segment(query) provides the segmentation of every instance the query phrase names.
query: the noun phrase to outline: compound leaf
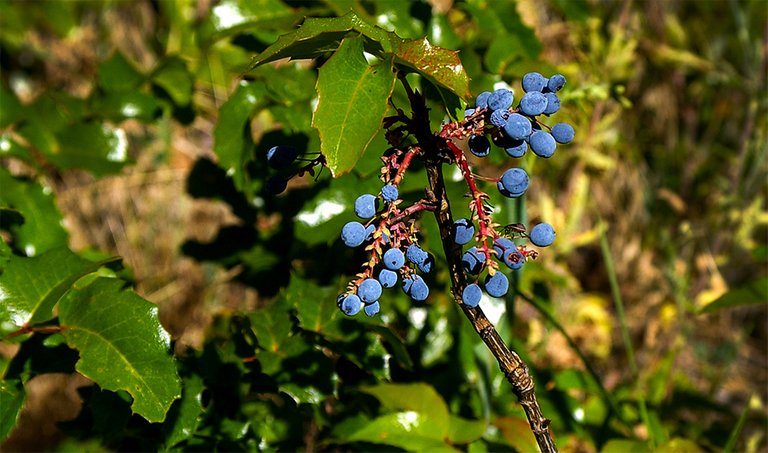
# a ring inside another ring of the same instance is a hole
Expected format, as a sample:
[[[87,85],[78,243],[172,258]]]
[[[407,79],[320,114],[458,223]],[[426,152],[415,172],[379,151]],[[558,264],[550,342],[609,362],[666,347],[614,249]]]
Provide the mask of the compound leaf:
[[[157,306],[123,287],[124,281],[110,278],[98,278],[82,288],[74,287],[59,303],[59,316],[64,336],[69,346],[80,351],[80,359],[75,366],[78,371],[105,389],[115,391],[124,390],[133,397],[132,410],[151,422],[162,422],[170,406],[181,394],[180,382],[173,359],[169,354],[170,338],[159,322]]]
[[[317,84],[318,104],[313,117],[313,126],[318,130],[321,141],[321,152],[325,155],[329,168],[333,175],[339,175],[352,169],[369,144],[377,134],[388,107],[388,99],[394,87],[395,76],[392,71],[391,62],[386,61],[374,66],[369,65],[363,54],[363,37],[346,37],[336,52],[320,70]]]
[[[0,278],[0,333],[5,334],[26,325],[48,320],[53,317],[52,311],[54,306],[73,285],[80,278],[97,270],[105,264],[118,260],[120,258],[112,258],[98,262],[91,262],[81,258],[66,248],[59,248],[47,252],[39,256],[28,258],[15,256],[11,256],[5,269]]]

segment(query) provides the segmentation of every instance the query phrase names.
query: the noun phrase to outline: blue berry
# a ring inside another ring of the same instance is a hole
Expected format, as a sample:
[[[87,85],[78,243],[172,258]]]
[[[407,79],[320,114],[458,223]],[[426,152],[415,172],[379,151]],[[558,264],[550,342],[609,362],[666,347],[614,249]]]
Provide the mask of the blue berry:
[[[364,241],[368,241],[372,239],[373,238],[373,234],[377,227],[373,224],[371,224],[366,227],[365,228],[365,237]]]
[[[371,278],[367,278],[360,284],[357,290],[357,294],[364,303],[372,303],[378,300],[382,293],[382,285],[375,279]]]
[[[524,116],[517,113],[512,113],[503,128],[506,133],[510,138],[518,140],[527,138],[531,133],[532,128],[530,120]]]
[[[454,222],[452,231],[452,235],[456,244],[462,245],[466,244],[472,240],[474,236],[475,232],[475,228],[473,224],[470,219],[463,218]]]
[[[423,278],[418,275],[413,275],[403,279],[403,288],[406,294],[416,301],[423,301],[428,297],[429,289]]]
[[[573,139],[575,134],[574,130],[572,126],[566,123],[558,123],[552,127],[551,133],[555,141],[559,143],[564,144],[570,143]]]
[[[478,274],[482,269],[483,264],[486,258],[485,253],[484,253],[473,246],[467,251],[463,254],[462,259],[462,266],[467,273],[474,274]]]
[[[473,283],[466,286],[463,291],[462,296],[462,300],[464,304],[470,307],[476,307],[479,303],[482,296],[482,291],[478,284]]]
[[[417,263],[418,268],[424,273],[430,273],[434,266],[435,262],[434,256],[431,254],[427,253],[426,257],[421,263]]]
[[[524,75],[522,79],[522,87],[525,92],[541,91],[547,86],[548,80],[544,76],[537,72],[531,72]]]
[[[556,234],[553,228],[550,224],[542,223],[537,225],[532,228],[529,234],[529,238],[534,245],[541,247],[546,247],[552,244],[554,241]]]
[[[526,191],[529,185],[529,178],[527,173],[521,168],[511,168],[503,173],[499,181],[504,189],[506,191],[513,197],[519,197]]]
[[[547,85],[548,90],[551,92],[556,92],[560,90],[564,86],[566,82],[566,78],[560,74],[556,74],[549,78]]]
[[[269,166],[275,169],[283,169],[290,165],[298,156],[298,150],[291,146],[274,146],[267,151],[267,161]]]
[[[465,118],[470,116],[473,114],[474,114],[475,109],[473,108],[469,108],[464,110],[464,116]]]
[[[483,135],[471,135],[468,143],[470,151],[475,155],[479,157],[485,157],[489,154],[490,150],[490,143],[488,139]]]
[[[428,254],[416,244],[411,244],[406,250],[406,258],[412,263],[417,265],[421,263],[428,258]]]
[[[557,145],[555,140],[551,134],[545,131],[536,131],[530,136],[529,143],[532,150],[536,155],[545,158],[549,158],[554,154]]]
[[[281,176],[275,175],[271,177],[266,181],[266,190],[270,193],[274,195],[279,194],[286,190],[287,184],[287,180]]]
[[[479,94],[476,99],[476,108],[487,108],[488,106],[488,99],[489,97],[492,93],[486,91]]]
[[[372,317],[378,313],[379,313],[380,309],[380,305],[378,301],[377,301],[373,303],[365,306],[364,311],[367,316]]]
[[[507,89],[502,88],[494,91],[488,98],[487,102],[488,106],[491,110],[506,110],[512,105],[513,101],[513,95],[511,91]]]
[[[356,247],[362,244],[366,236],[366,229],[361,223],[354,221],[346,223],[342,229],[341,236],[342,241],[349,247]]]
[[[499,237],[494,240],[493,246],[496,253],[497,257],[502,258],[505,252],[512,249],[517,249],[513,241],[506,237]]]
[[[356,294],[352,294],[345,297],[340,304],[340,308],[342,312],[348,316],[353,316],[357,314],[363,308],[363,304],[360,298]]]
[[[519,106],[522,113],[528,116],[535,116],[543,113],[547,107],[547,98],[540,92],[536,91],[532,91],[527,93],[521,98]]]
[[[391,184],[386,184],[381,190],[382,198],[387,202],[392,202],[398,199],[399,195],[398,189],[395,185]]]
[[[500,127],[504,127],[510,115],[509,111],[505,109],[501,110],[497,110],[493,111],[490,117],[490,122],[495,126]]]
[[[487,276],[485,280],[485,289],[488,294],[494,297],[502,297],[508,292],[509,282],[507,278],[504,274],[500,272],[496,272],[493,276]]]
[[[510,269],[515,270],[519,269],[523,266],[525,262],[525,258],[523,254],[515,248],[514,249],[510,249],[504,252],[503,257],[504,262]]]
[[[559,99],[557,95],[553,93],[549,92],[544,94],[544,95],[547,100],[547,105],[543,113],[546,115],[551,115],[555,113],[559,110],[561,104]]]
[[[524,156],[528,148],[528,143],[524,140],[511,140],[505,147],[505,151],[510,157],[519,158]]]
[[[398,279],[397,273],[391,270],[387,269],[382,269],[379,274],[378,279],[381,284],[383,288],[389,288],[394,287],[397,282],[397,277]]]
[[[356,199],[354,205],[354,209],[357,216],[363,219],[368,219],[372,218],[375,214],[377,210],[377,201],[375,196],[370,194],[363,194]]]
[[[399,249],[391,248],[385,252],[383,256],[383,262],[386,267],[391,270],[398,270],[404,265],[405,259],[403,252]]]

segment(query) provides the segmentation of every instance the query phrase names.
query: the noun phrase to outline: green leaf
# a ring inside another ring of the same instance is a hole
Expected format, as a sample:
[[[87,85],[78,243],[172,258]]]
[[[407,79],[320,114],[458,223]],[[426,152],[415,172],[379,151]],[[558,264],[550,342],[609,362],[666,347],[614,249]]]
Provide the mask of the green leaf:
[[[130,63],[126,59],[121,52],[116,51],[110,58],[99,65],[97,72],[97,78],[100,86],[107,91],[125,91],[132,90],[144,81],[144,76]]]
[[[133,118],[148,122],[154,119],[160,112],[161,106],[156,97],[141,91],[132,91],[108,92],[94,100],[93,109],[97,114],[116,121]]]
[[[14,246],[29,256],[37,255],[57,247],[65,246],[68,241],[68,235],[62,224],[62,216],[55,204],[53,194],[33,181],[14,178],[4,167],[0,167],[0,207],[13,209],[19,213],[24,220],[23,224],[3,225],[12,233]]]
[[[4,133],[0,135],[0,157],[13,157],[21,160],[32,167],[39,169],[40,165],[29,152],[26,148],[13,138],[12,134],[8,133]]]
[[[285,58],[298,59],[311,59],[332,51],[336,50],[344,37],[351,31],[355,31],[369,39],[369,43],[376,43],[376,46],[385,52],[394,52],[393,39],[399,40],[396,35],[366,22],[351,12],[341,17],[329,18],[307,18],[301,26],[294,31],[280,37],[277,41],[255,57],[251,63],[249,71],[263,64]]]
[[[412,384],[382,384],[371,387],[364,387],[360,390],[377,398],[382,405],[382,409],[386,411],[416,412],[424,422],[425,428],[424,432],[437,439],[444,439],[448,432],[449,426],[449,414],[447,406],[441,396],[429,385],[422,383]]]
[[[469,78],[462,65],[457,52],[432,45],[427,38],[411,40],[400,42],[395,52],[395,62],[412,68],[436,85],[446,88],[461,98],[467,98],[471,96],[469,89]]]
[[[253,146],[250,138],[249,120],[258,103],[264,95],[266,90],[262,82],[254,82],[250,83],[242,81],[226,102],[222,106],[219,112],[219,119],[214,130],[214,151],[219,159],[219,166],[225,169],[231,175],[236,187],[241,190],[246,186],[245,163],[253,157]]]
[[[202,401],[202,394],[205,387],[202,377],[198,375],[192,375],[183,378],[183,387],[181,399],[176,401],[171,408],[163,428],[165,435],[165,447],[170,448],[181,442],[190,438],[195,432],[200,421],[203,412]]]
[[[464,99],[469,96],[469,79],[458,57],[458,53],[430,44],[426,39],[404,40],[393,33],[366,22],[351,12],[341,17],[331,18],[309,18],[295,31],[282,36],[272,45],[254,58],[250,66],[251,70],[260,65],[283,58],[301,59],[314,58],[337,49],[349,32],[355,31],[365,38],[365,50],[387,61],[393,58],[395,63],[409,67],[424,76],[432,82],[441,85]]]
[[[177,57],[172,57],[163,63],[160,68],[156,70],[152,78],[153,83],[162,88],[171,98],[176,105],[181,106],[187,106],[191,101],[194,83],[194,77],[188,70],[184,61]]]
[[[363,37],[351,37],[343,40],[338,50],[320,70],[317,84],[318,104],[313,117],[313,126],[318,129],[321,141],[321,151],[326,157],[329,169],[334,176],[347,172],[353,168],[355,164],[377,133],[388,107],[388,99],[394,87],[395,77],[391,67],[391,62],[384,62],[375,66],[369,66],[363,54]]]
[[[0,84],[0,128],[5,128],[11,124],[18,121],[24,117],[24,108],[14,93],[6,89],[4,85]]]
[[[102,176],[119,172],[128,161],[128,145],[126,133],[123,129],[117,128],[95,122],[93,123],[80,123],[64,128],[56,135],[59,145],[58,151],[48,157],[61,169],[79,168],[87,170],[97,176]]]
[[[405,411],[383,415],[369,421],[354,423],[342,423],[333,431],[334,435],[346,441],[361,441],[394,446],[402,448],[408,451],[455,452],[459,451],[445,443],[444,437],[431,426],[431,421],[422,414],[411,411]]]
[[[32,258],[12,256],[0,278],[0,333],[4,334],[16,330],[22,326],[49,320],[53,317],[52,309],[79,278],[98,270],[102,265],[119,260],[114,258],[98,262],[91,262],[81,258],[66,248],[58,248]]]
[[[768,277],[764,277],[743,286],[730,290],[712,302],[705,306],[700,311],[701,314],[712,313],[727,308],[731,308],[744,305],[759,304],[765,304],[768,299]]]
[[[213,7],[201,31],[201,38],[203,42],[215,41],[232,34],[245,31],[257,31],[265,29],[287,29],[301,16],[280,0],[222,0]]]
[[[180,397],[181,389],[173,358],[169,355],[170,337],[158,321],[158,307],[129,290],[123,290],[124,281],[108,278],[98,278],[85,287],[75,288],[64,297],[59,305],[59,315],[63,333],[69,346],[80,351],[80,359],[76,365],[77,370],[103,388],[114,391],[123,390],[133,396],[132,410],[151,422],[162,422],[173,401]]]
[[[647,443],[639,441],[622,439],[612,439],[605,443],[600,453],[620,453],[633,452],[650,451]]]
[[[457,416],[451,415],[449,417],[449,427],[448,438],[455,444],[464,444],[469,443],[481,438],[485,432],[488,426],[484,420],[469,420]]]
[[[15,425],[22,410],[26,395],[25,390],[20,380],[2,380],[0,383],[0,442],[8,436]]]

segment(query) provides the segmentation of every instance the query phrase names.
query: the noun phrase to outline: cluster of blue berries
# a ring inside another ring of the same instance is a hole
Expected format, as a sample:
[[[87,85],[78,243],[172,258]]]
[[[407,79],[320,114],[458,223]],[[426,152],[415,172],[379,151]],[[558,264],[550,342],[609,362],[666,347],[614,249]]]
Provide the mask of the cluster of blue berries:
[[[560,100],[556,94],[566,83],[565,77],[559,74],[547,78],[537,72],[530,72],[522,78],[522,88],[525,93],[520,100],[517,107],[513,109],[514,97],[512,91],[503,88],[490,92],[483,92],[476,99],[475,108],[466,110],[464,115],[470,120],[481,121],[482,127],[469,137],[468,146],[471,153],[479,157],[486,157],[490,152],[489,135],[495,144],[503,148],[510,157],[522,158],[529,148],[539,157],[548,158],[554,155],[557,145],[570,143],[574,137],[574,128],[565,122],[549,127],[538,120],[539,115],[549,116],[560,110]],[[487,228],[478,237],[478,244],[465,251],[462,257],[463,270],[475,280],[465,287],[461,296],[464,303],[473,307],[479,304],[482,294],[479,274],[488,269],[483,284],[486,293],[494,297],[503,297],[509,290],[509,279],[497,268],[502,263],[512,270],[519,270],[529,258],[535,258],[536,252],[515,244],[513,238],[527,238],[534,246],[545,247],[554,243],[555,232],[551,225],[543,223],[534,226],[527,234],[524,225],[510,225],[506,235],[496,235]],[[504,197],[514,198],[522,196],[529,187],[529,175],[521,168],[514,167],[505,171],[497,181],[497,188]],[[456,243],[462,245],[468,243],[474,235],[474,225],[470,219],[459,219],[454,226]],[[474,207],[473,212],[476,220],[488,227],[491,223]],[[486,246],[486,241],[492,237],[492,249]],[[498,262],[493,264],[489,258]]]
[[[349,316],[354,316],[362,310],[369,316],[373,316],[380,311],[379,299],[384,288],[393,288],[401,278],[403,291],[415,301],[425,301],[429,294],[429,288],[424,278],[416,273],[417,269],[423,273],[429,273],[433,269],[435,261],[433,255],[423,250],[416,242],[411,228],[404,221],[395,221],[390,226],[388,220],[398,215],[397,203],[399,195],[397,186],[389,182],[383,186],[378,196],[367,194],[360,195],[355,201],[354,210],[357,216],[368,223],[353,220],[344,225],[341,232],[341,238],[346,246],[354,248],[367,243],[366,250],[371,250],[371,259],[365,264],[365,269],[350,285],[347,291],[338,297],[337,304],[343,313]]]
[[[476,178],[487,180],[472,173],[466,155],[454,144],[454,140],[466,139],[469,151],[477,157],[489,156],[492,141],[511,157],[522,158],[529,148],[538,156],[548,158],[553,155],[558,144],[567,144],[574,139],[574,129],[567,123],[558,123],[551,127],[540,121],[540,115],[549,116],[560,110],[560,101],[556,93],[565,85],[565,77],[560,74],[547,78],[534,71],[525,75],[522,81],[524,94],[515,109],[513,92],[507,89],[481,93],[476,99],[475,108],[466,110],[464,121],[444,125],[439,135],[452,155],[470,189],[470,217],[456,220],[452,228],[452,238],[456,244],[469,247],[463,252],[461,265],[469,280],[461,295],[462,302],[471,308],[478,305],[484,292],[493,297],[503,297],[509,290],[509,279],[500,269],[502,265],[513,271],[521,269],[527,260],[536,258],[537,252],[514,242],[526,239],[536,247],[547,247],[554,242],[556,234],[551,225],[542,222],[527,231],[525,225],[515,224],[502,227],[494,223],[487,205],[488,196],[477,187]],[[416,212],[429,209],[428,202],[414,205],[403,211],[398,208],[400,201],[397,186],[417,147],[410,147],[407,152],[393,147],[395,153],[383,155],[382,179],[385,184],[377,195],[363,194],[354,202],[354,211],[362,221],[350,221],[342,228],[341,239],[350,248],[364,245],[370,256],[363,269],[349,285],[346,292],[338,297],[337,304],[342,312],[351,317],[363,310],[370,317],[381,311],[379,301],[384,288],[395,287],[400,279],[404,292],[416,301],[426,300],[430,288],[418,272],[429,273],[434,266],[434,257],[418,246],[414,221],[407,218]],[[508,168],[499,178],[492,179],[503,196],[511,198],[521,197],[527,190],[530,182],[529,174],[520,167]]]

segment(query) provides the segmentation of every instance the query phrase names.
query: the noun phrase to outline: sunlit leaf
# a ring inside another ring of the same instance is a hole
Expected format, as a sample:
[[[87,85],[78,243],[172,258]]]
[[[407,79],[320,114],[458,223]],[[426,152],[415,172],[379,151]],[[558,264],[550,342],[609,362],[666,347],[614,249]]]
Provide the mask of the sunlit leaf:
[[[129,146],[126,132],[120,128],[115,128],[103,123],[92,122],[94,123],[79,123],[62,129],[56,136],[59,146],[55,153],[48,157],[61,169],[81,168],[99,176],[116,173],[120,171],[129,161],[128,151]]]
[[[8,228],[12,235],[12,243],[19,249],[29,256],[38,255],[54,248],[67,245],[68,235],[62,225],[62,216],[55,204],[53,195],[47,190],[33,181],[13,178],[4,167],[0,167],[0,207],[13,209],[21,218],[23,222],[4,225],[5,221],[9,219],[7,215],[3,220],[2,228]]]
[[[59,319],[68,345],[80,351],[80,359],[75,366],[78,371],[104,388],[113,391],[124,390],[133,397],[132,410],[151,422],[163,421],[172,402],[181,396],[181,388],[174,361],[170,354],[170,336],[159,323],[157,306],[124,288],[124,281],[108,278],[98,278],[86,286],[73,288],[59,303]]]
[[[52,310],[55,305],[77,280],[106,264],[118,260],[114,258],[99,262],[92,262],[82,259],[66,248],[58,248],[38,256],[29,258],[12,256],[0,278],[0,332],[7,333],[17,329],[22,326],[52,319]]]
[[[391,62],[383,62],[374,66],[370,66],[363,55],[363,39],[359,37],[351,37],[344,40],[335,54],[320,70],[317,86],[318,104],[313,117],[313,126],[318,129],[321,141],[321,152],[325,155],[329,168],[334,175],[345,173],[352,169],[369,144],[378,132],[388,107],[388,99],[393,89],[395,78],[391,68]]]

